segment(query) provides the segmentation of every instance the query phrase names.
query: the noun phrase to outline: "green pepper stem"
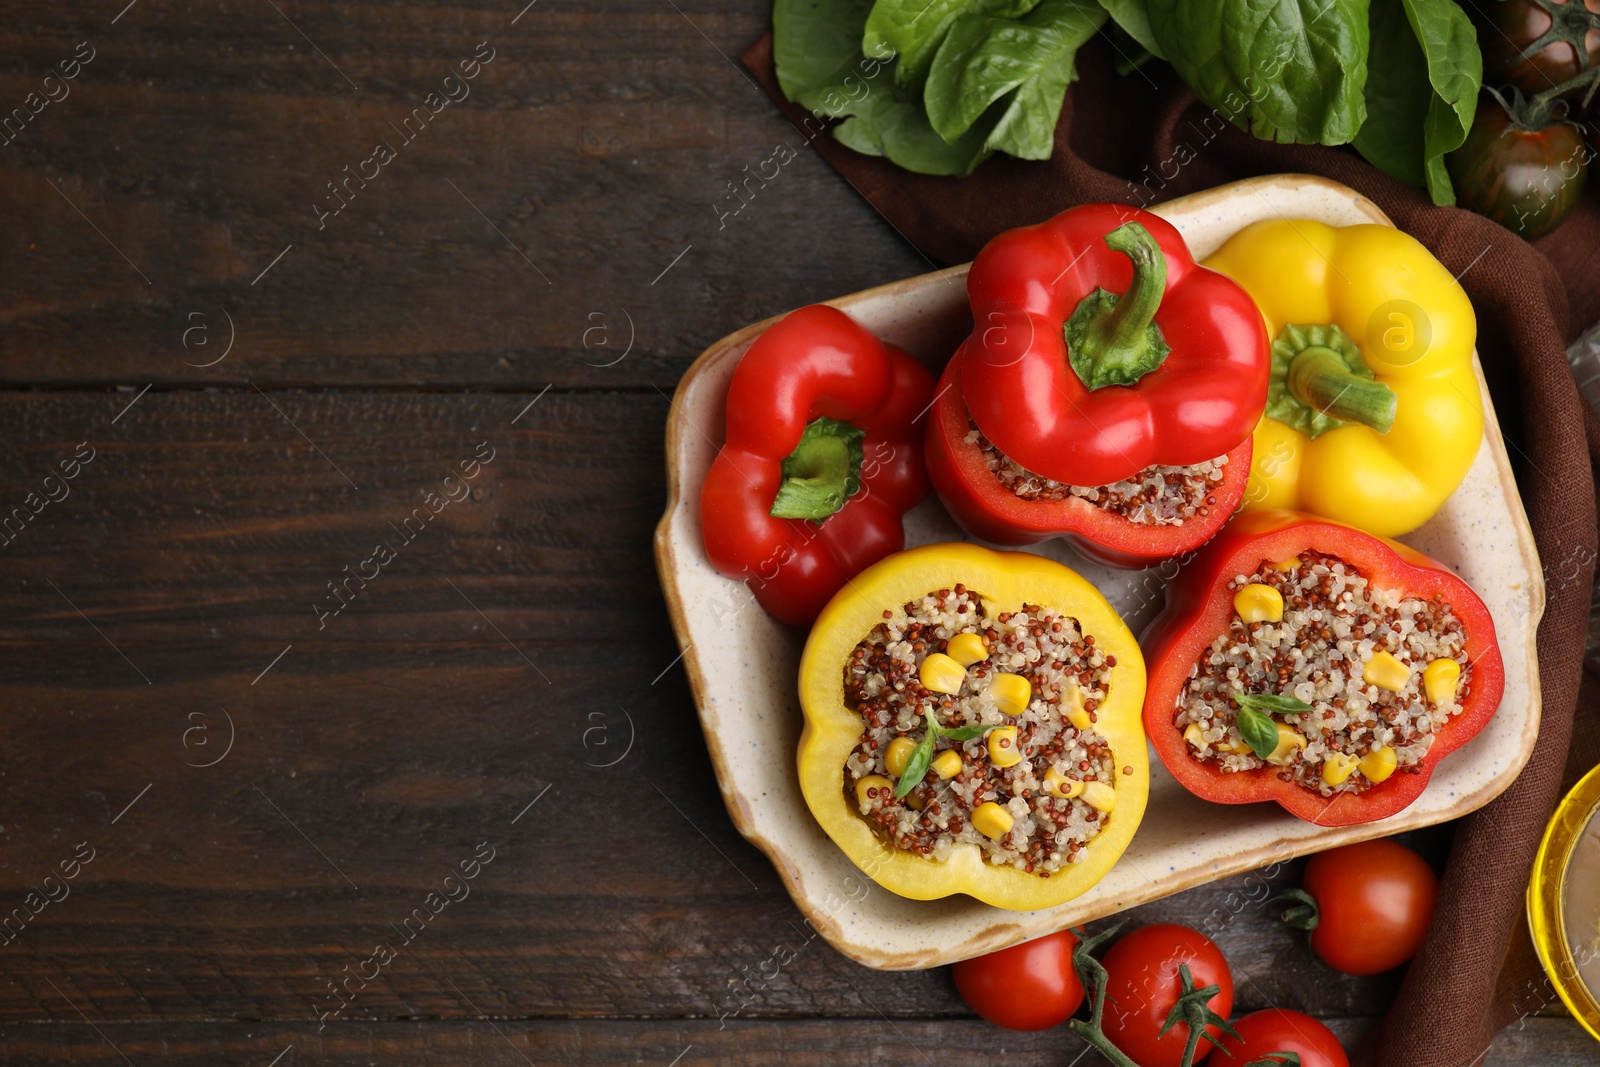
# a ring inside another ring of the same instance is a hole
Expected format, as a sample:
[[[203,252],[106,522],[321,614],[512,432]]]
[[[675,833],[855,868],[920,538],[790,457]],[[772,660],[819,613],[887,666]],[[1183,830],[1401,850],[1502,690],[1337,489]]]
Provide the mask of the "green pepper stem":
[[[1107,247],[1128,257],[1134,269],[1130,286],[1119,296],[1099,287],[1079,303],[1065,325],[1069,362],[1088,389],[1097,389],[1107,385],[1131,385],[1161,364],[1171,350],[1153,319],[1165,292],[1167,268],[1163,250],[1147,229],[1137,222],[1129,222],[1108,233],[1104,239]]]
[[[1321,413],[1343,421],[1358,423],[1386,435],[1393,426],[1397,408],[1397,397],[1387,385],[1352,373],[1338,354],[1327,347],[1313,346],[1305,349],[1294,357],[1288,368],[1287,389],[1294,398]]]
[[[769,513],[778,518],[822,521],[839,511],[859,487],[863,458],[862,431],[848,424],[825,418],[817,418],[807,425],[799,443],[782,464],[783,480],[776,494]]]

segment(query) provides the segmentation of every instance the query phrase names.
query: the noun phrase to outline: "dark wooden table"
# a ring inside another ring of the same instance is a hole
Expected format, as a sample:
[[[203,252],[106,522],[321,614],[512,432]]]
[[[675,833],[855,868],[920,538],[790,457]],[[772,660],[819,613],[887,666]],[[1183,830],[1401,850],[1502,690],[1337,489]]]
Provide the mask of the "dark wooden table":
[[[740,1064],[1074,1062],[1084,1047],[1064,1032],[1010,1035],[974,1020],[943,973],[871,973],[816,941],[753,996],[745,980],[794,933],[797,914],[764,858],[735,833],[721,804],[656,584],[649,539],[664,502],[662,430],[674,383],[700,348],[751,319],[926,270],[930,265],[806,150],[735,215],[728,185],[797,137],[731,58],[764,29],[765,0],[550,0],[421,5],[271,0],[3,5],[0,333],[0,642],[0,796],[0,1058],[6,1063]],[[1265,883],[1293,883],[1295,866],[1186,893],[1133,915],[1205,923],[1236,964],[1244,1008],[1276,1003],[1316,1012],[1352,1039],[1385,1007],[1396,981],[1330,975],[1261,906]],[[1501,1036],[1485,1064],[1593,1064],[1597,1051],[1569,1020],[1540,1016]]]

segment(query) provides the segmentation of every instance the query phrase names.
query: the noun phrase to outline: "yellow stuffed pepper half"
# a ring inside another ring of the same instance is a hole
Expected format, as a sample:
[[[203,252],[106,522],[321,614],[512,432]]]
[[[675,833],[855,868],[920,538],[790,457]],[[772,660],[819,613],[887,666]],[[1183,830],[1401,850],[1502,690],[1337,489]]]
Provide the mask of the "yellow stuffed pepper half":
[[[1086,891],[1108,872],[1130,843],[1148,803],[1149,768],[1141,718],[1146,672],[1137,642],[1103,595],[1074,570],[1034,554],[997,552],[967,544],[937,544],[901,552],[860,574],[822,610],[803,652],[799,683],[805,721],[797,762],[807,805],[833,841],[871,878],[894,893],[919,900],[964,893],[999,908],[1027,910],[1056,906]]]

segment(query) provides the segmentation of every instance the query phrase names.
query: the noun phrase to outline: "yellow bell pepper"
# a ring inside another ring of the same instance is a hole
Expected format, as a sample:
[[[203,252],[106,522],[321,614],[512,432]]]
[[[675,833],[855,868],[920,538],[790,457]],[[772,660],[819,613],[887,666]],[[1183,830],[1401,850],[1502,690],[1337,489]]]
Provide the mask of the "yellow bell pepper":
[[[1230,276],[1249,292],[1263,313],[1273,343],[1273,372],[1266,412],[1254,433],[1254,454],[1245,507],[1297,509],[1332,518],[1383,536],[1399,536],[1425,523],[1463,479],[1478,452],[1483,437],[1483,407],[1472,358],[1476,327],[1472,305],[1449,271],[1416,240],[1392,227],[1377,225],[1335,227],[1309,220],[1270,219],[1252,224],[1229,239],[1204,265]]]
[[[1083,893],[1107,873],[1129,844],[1142,817],[1148,797],[1149,767],[1141,716],[1146,673],[1137,641],[1104,596],[1079,574],[1054,561],[1033,554],[997,552],[969,544],[939,544],[912,549],[887,558],[856,577],[821,611],[805,647],[798,677],[804,724],[798,752],[799,779],[806,803],[829,837],[867,874],[890,891],[914,899],[931,899],[963,893],[997,907],[1022,910],[1052,907]],[[845,765],[862,736],[863,717],[844,701],[844,669],[853,650],[889,612],[902,613],[904,603],[961,584],[978,596],[988,616],[1033,603],[1071,616],[1100,651],[1115,658],[1106,699],[1098,704],[1094,729],[1109,742],[1118,774],[1096,794],[1105,820],[1099,833],[1085,845],[1087,856],[1046,877],[986,862],[977,845],[958,842],[949,859],[941,861],[897,848],[876,835],[846,792]]]

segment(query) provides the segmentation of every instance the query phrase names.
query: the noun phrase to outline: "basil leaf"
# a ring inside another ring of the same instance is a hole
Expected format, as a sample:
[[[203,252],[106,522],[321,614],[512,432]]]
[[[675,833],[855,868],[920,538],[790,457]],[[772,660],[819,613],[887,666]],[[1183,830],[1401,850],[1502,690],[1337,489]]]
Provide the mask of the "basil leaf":
[[[923,97],[931,125],[947,142],[956,142],[995,102],[1016,90],[1009,104],[997,120],[995,134],[1013,155],[1036,159],[1048,158],[1054,146],[1054,131],[1067,85],[1076,77],[1074,58],[1077,50],[1107,18],[1103,9],[1088,0],[1046,0],[1020,21],[979,14],[962,18],[952,26],[932,63]]]
[[[1157,58],[1165,58],[1153,33],[1146,0],[1099,0],[1100,5],[1107,11],[1112,21],[1143,47],[1145,51]],[[1137,57],[1123,57],[1130,63],[1138,66]]]
[[[894,795],[896,800],[902,799],[924,779],[932,759],[937,735],[937,727],[927,731],[908,759],[902,774],[896,784]]]
[[[1147,0],[1152,32],[1163,54],[1200,98],[1218,113],[1257,138],[1284,143],[1344,144],[1353,139],[1367,116],[1362,91],[1366,78],[1369,35],[1367,0]]]
[[[1271,694],[1244,694],[1235,692],[1233,697],[1243,707],[1280,714],[1302,714],[1314,710],[1310,704],[1293,697]]]
[[[1427,188],[1434,204],[1454,204],[1455,196],[1442,156],[1462,145],[1473,121],[1482,80],[1482,59],[1470,18],[1451,0],[1372,0],[1369,72],[1365,92],[1368,116],[1353,144],[1367,160],[1398,179]]]
[[[1278,742],[1278,733],[1276,724],[1270,716],[1242,703],[1236,714],[1236,723],[1242,738],[1258,758],[1265,759],[1276,749]]]
[[[920,86],[950,26],[973,6],[973,0],[875,0],[866,19],[860,49],[867,55],[881,56],[896,55],[898,59],[895,81],[902,86]]]
[[[773,52],[777,80],[786,98],[797,103],[803,94],[844,85],[852,75],[859,75],[858,64],[862,57],[860,34],[873,0],[773,0]]]
[[[998,724],[976,725],[947,729],[941,728],[942,735],[954,741],[966,741],[982,736],[991,730],[996,729],[1005,724],[997,723]]]

